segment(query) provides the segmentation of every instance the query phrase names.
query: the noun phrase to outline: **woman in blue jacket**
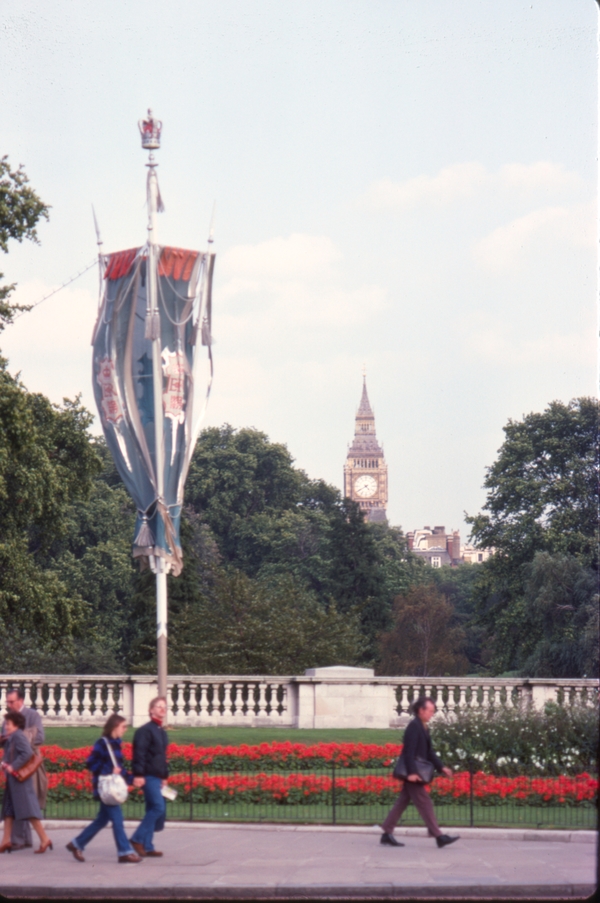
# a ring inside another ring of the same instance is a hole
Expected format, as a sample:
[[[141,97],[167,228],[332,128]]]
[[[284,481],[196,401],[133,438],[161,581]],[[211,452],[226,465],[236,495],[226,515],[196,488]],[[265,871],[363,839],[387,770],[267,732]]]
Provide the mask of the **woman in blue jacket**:
[[[93,774],[93,797],[100,801],[100,809],[95,820],[67,845],[67,849],[72,853],[77,861],[84,862],[83,850],[102,828],[111,821],[120,864],[141,862],[141,858],[134,851],[125,833],[123,815],[120,805],[108,805],[101,801],[98,790],[99,776],[120,773],[130,787],[132,783],[132,777],[123,766],[123,756],[121,748],[122,738],[127,727],[126,719],[114,713],[108,719],[103,729],[102,737],[95,743],[91,753],[86,762],[86,766]],[[106,743],[110,744],[116,765],[114,763]]]

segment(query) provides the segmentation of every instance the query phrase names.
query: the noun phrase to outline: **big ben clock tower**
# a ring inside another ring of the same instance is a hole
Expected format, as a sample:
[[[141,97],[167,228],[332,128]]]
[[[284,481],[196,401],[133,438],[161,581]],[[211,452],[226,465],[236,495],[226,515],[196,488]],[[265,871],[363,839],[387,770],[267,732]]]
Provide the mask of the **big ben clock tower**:
[[[374,415],[369,402],[366,385],[366,376],[363,376],[363,387],[361,401],[356,415],[354,440],[349,448],[344,469],[344,496],[356,501],[362,509],[367,520],[378,522],[387,522],[386,509],[388,497],[387,465],[384,459],[383,451],[378,442],[376,436]]]

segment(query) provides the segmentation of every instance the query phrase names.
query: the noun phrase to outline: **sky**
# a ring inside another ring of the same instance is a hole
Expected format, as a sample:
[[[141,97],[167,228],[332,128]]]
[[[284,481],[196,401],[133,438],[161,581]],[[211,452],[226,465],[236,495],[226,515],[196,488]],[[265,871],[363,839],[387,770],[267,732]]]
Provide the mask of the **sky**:
[[[158,172],[165,209],[158,222],[160,243],[203,249],[216,200],[214,311],[215,379],[205,425],[251,426],[286,444],[300,468],[339,487],[361,391],[363,366],[389,470],[389,520],[407,530],[437,524],[466,531],[463,513],[476,514],[485,501],[484,474],[496,457],[507,421],[596,391],[597,214],[597,4],[591,0],[503,0],[420,0],[224,0],[217,4],[203,0],[0,0],[1,153],[24,166],[34,188],[51,208],[49,221],[39,227],[40,245],[14,243],[0,262],[5,281],[18,283],[14,300],[32,304],[93,261],[96,251],[91,205],[95,208],[107,252],[141,245],[146,240],[145,161],[136,124],[150,105],[164,125]],[[0,350],[30,390],[43,392],[56,402],[78,395],[93,412],[90,339],[97,309],[99,273],[94,269],[19,319],[0,336]]]

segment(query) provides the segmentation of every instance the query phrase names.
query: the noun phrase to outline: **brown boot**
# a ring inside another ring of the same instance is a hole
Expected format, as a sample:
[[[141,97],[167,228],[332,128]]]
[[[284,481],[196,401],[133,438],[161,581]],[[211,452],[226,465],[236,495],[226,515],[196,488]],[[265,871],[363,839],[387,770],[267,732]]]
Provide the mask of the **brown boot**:
[[[143,858],[147,855],[143,845],[137,842],[130,841],[131,845],[139,856]]]
[[[142,857],[141,857],[133,853],[126,855],[118,857],[118,863],[138,863],[142,861]]]
[[[86,862],[82,851],[78,848],[71,842],[69,842],[66,847],[73,855],[76,860],[80,862]]]

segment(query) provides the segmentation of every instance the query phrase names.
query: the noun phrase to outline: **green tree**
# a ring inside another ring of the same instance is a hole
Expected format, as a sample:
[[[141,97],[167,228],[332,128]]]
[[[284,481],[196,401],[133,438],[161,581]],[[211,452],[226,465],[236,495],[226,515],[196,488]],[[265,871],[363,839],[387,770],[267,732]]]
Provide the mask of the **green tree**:
[[[505,565],[505,571],[512,571],[522,563],[531,562],[537,551],[574,555],[585,565],[598,567],[598,491],[599,413],[598,402],[592,398],[578,398],[566,404],[555,401],[541,414],[531,413],[521,421],[510,420],[504,430],[506,437],[495,463],[488,469],[484,483],[488,495],[481,514],[466,519],[472,526],[471,537],[481,547],[495,549],[495,569]]]
[[[341,662],[354,664],[360,656],[362,641],[357,617],[339,614],[333,604],[325,611],[315,597],[291,577],[251,580],[239,571],[221,572],[217,576],[214,592],[195,600],[186,613],[187,617],[178,619],[172,630],[170,649],[171,668],[186,673],[301,674],[308,667],[332,665]]]
[[[599,663],[598,640],[598,619],[599,601],[597,575],[592,569],[583,567],[574,556],[538,552],[527,569],[523,613],[528,629],[519,650],[518,664],[521,670],[534,677],[559,677],[597,676]]]
[[[225,565],[231,565],[251,578],[272,579],[289,575],[314,596],[326,612],[333,605],[337,611],[352,617],[358,615],[367,644],[364,649],[365,661],[373,657],[377,634],[389,626],[392,597],[409,585],[419,572],[419,564],[408,552],[401,530],[366,523],[358,506],[322,481],[310,481],[304,472],[294,468],[292,458],[285,446],[269,442],[264,434],[252,429],[235,430],[226,426],[203,431],[194,455],[186,489],[186,501],[209,527],[217,543]]]
[[[378,674],[425,676],[442,676],[466,674],[468,663],[463,651],[465,640],[465,632],[457,623],[453,607],[433,585],[417,585],[398,597],[394,601],[392,629],[381,635],[379,645],[380,655],[378,667]]]
[[[71,593],[53,566],[50,550],[54,543],[67,532],[66,520],[70,506],[75,500],[87,498],[100,462],[90,443],[88,432],[91,417],[77,402],[66,401],[62,406],[52,405],[44,396],[27,392],[24,386],[6,371],[6,362],[0,362],[0,559],[0,640],[7,651],[4,661],[35,666],[35,655],[56,654],[57,650],[68,651],[74,635],[84,622],[86,606],[78,592]]]
[[[28,178],[21,165],[16,169],[11,168],[7,156],[0,157],[0,248],[4,253],[8,253],[8,243],[11,239],[21,242],[25,239],[38,242],[36,227],[41,218],[48,219],[49,208],[37,195],[29,185]],[[9,297],[15,285],[0,286],[0,332],[13,319],[16,312],[30,308],[10,303]],[[0,272],[0,279],[4,276]]]
[[[595,654],[589,639],[594,629],[593,605],[589,603],[592,584],[597,584],[598,551],[598,402],[592,398],[578,398],[567,404],[555,401],[541,414],[529,414],[521,422],[509,421],[497,461],[488,469],[485,481],[488,495],[482,514],[466,518],[472,526],[471,539],[496,553],[479,568],[473,596],[477,607],[479,623],[484,627],[490,652],[490,666],[496,673],[514,669],[529,674],[532,669],[547,676],[563,676],[565,667],[574,671],[569,676],[579,676],[587,670]],[[562,578],[562,601],[547,603],[553,574]],[[578,615],[566,616],[567,609],[555,606],[573,604]],[[565,597],[576,589],[579,600],[576,605]],[[561,657],[555,652],[562,643],[570,651]],[[580,639],[573,640],[573,629]]]
[[[428,569],[428,576],[454,609],[456,621],[465,631],[465,641],[464,652],[469,662],[471,672],[486,672],[489,658],[484,627],[478,623],[475,591],[480,575],[480,565],[466,563],[458,567],[445,566],[434,569]]]

